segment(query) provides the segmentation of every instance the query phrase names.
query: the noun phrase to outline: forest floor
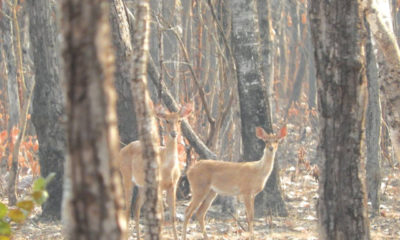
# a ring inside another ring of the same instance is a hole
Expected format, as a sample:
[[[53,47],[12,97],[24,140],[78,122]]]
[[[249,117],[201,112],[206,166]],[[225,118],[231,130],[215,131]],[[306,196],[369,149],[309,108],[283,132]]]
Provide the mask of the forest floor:
[[[281,178],[282,188],[289,215],[288,217],[268,217],[255,219],[255,239],[318,239],[317,226],[317,219],[315,207],[318,195],[317,193],[318,183],[308,172],[304,170],[296,172],[296,167],[287,167],[281,171]],[[385,167],[384,170],[382,185],[382,193],[380,215],[376,217],[370,218],[371,231],[372,239],[400,239],[400,172],[399,165],[395,167]],[[246,239],[246,231],[242,230],[247,227],[244,208],[242,204],[240,204],[236,214],[238,217],[226,214],[221,214],[219,205],[212,206],[207,215],[207,232],[210,239]],[[63,239],[61,231],[62,228],[60,222],[41,222],[37,220],[36,216],[32,216],[23,226],[16,230],[16,233],[13,239],[17,240],[22,239],[48,240],[53,239]],[[192,220],[188,226],[188,239],[202,239],[197,220]],[[178,234],[182,233],[182,223],[184,210],[188,204],[188,201],[178,201],[178,206],[177,215],[179,220],[177,226]],[[171,224],[167,222],[163,230],[164,239],[173,239]],[[132,219],[130,222],[130,239],[136,239]],[[6,199],[3,196],[0,200],[6,203]]]
[[[318,239],[316,208],[316,204],[318,197],[318,183],[316,179],[318,175],[316,148],[318,141],[318,133],[313,127],[312,122],[317,122],[314,118],[305,119],[300,117],[307,114],[295,114],[288,126],[288,136],[280,145],[276,157],[281,168],[279,175],[282,189],[282,194],[288,210],[288,217],[281,217],[269,216],[255,219],[254,224],[255,239],[270,239],[289,240],[302,239],[307,240]],[[394,163],[383,156],[382,166],[381,203],[378,216],[370,217],[370,227],[372,239],[400,239],[400,163]],[[221,213],[221,205],[214,204],[209,210],[206,217],[206,229],[210,239],[220,240],[237,240],[246,239],[247,224],[243,204],[238,205],[235,216]],[[15,231],[14,240],[47,240],[64,239],[62,235],[62,227],[60,222],[42,222],[37,219],[41,209],[37,209],[36,214],[32,215],[26,223]],[[182,232],[184,211],[188,205],[189,200],[177,201],[177,229],[179,236]],[[197,220],[192,220],[188,226],[187,238],[191,240],[203,238]],[[22,194],[29,191],[32,179],[25,175],[20,181],[18,188]],[[163,239],[173,239],[171,224],[168,220],[163,227]],[[0,176],[0,201],[6,204],[5,183],[4,176]],[[136,239],[133,219],[129,226],[129,240]]]

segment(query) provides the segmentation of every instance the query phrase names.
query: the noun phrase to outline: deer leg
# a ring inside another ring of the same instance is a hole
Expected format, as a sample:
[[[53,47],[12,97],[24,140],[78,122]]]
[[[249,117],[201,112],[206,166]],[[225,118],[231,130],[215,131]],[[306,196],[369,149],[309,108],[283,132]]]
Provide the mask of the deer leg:
[[[246,208],[246,212],[248,225],[250,235],[250,239],[253,239],[253,227],[254,209],[254,196],[252,195],[245,195],[247,196],[243,196],[244,203]]]
[[[136,201],[135,206],[135,222],[136,226],[137,238],[139,240],[140,238],[140,225],[139,221],[140,217],[140,211],[145,199],[145,188],[143,187],[138,187],[138,192]]]
[[[187,225],[193,213],[204,200],[207,194],[207,191],[205,191],[207,189],[202,190],[204,191],[199,192],[192,192],[192,199],[188,207],[186,208],[185,213],[185,217],[183,227],[183,240],[186,240],[186,231]]]
[[[207,195],[205,199],[200,206],[196,213],[196,216],[199,222],[203,236],[204,239],[208,239],[208,238],[205,227],[205,217],[207,212],[213,201],[217,195],[217,193],[212,190],[207,194]]]
[[[171,218],[173,230],[174,235],[174,239],[176,240],[178,239],[176,229],[176,185],[171,187],[167,190],[167,203],[169,207]]]
[[[125,204],[125,209],[127,220],[128,224],[130,219],[131,213],[131,202],[133,191],[134,184],[133,183],[130,177],[125,174],[121,174],[124,192]]]

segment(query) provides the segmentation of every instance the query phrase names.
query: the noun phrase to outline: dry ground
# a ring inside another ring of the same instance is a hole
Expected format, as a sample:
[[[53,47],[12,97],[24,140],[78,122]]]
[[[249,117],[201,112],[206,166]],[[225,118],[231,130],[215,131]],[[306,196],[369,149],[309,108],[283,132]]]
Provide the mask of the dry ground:
[[[315,210],[318,183],[309,175],[304,171],[297,174],[294,167],[288,167],[281,171],[281,180],[286,203],[289,211],[289,217],[271,217],[259,218],[255,220],[255,239],[318,239],[318,235],[316,231],[317,220]],[[370,219],[371,225],[371,234],[373,239],[400,239],[400,173],[399,166],[392,168],[386,167],[382,187],[383,193],[380,214],[381,215]],[[247,227],[244,210],[241,204],[237,212],[237,220],[231,216],[221,214],[217,205],[211,208],[207,216],[207,229],[210,239],[246,239],[246,232],[242,230],[242,227]],[[15,239],[30,239],[38,240],[63,239],[61,232],[61,226],[59,222],[37,222],[34,215],[26,224],[16,231]],[[188,239],[203,239],[199,229],[197,221],[191,221],[188,230]],[[180,201],[178,204],[178,218],[182,220],[184,210],[189,201]],[[172,239],[172,231],[168,222],[164,228],[163,235],[166,239]],[[130,239],[134,239],[133,222],[131,220],[130,229]],[[178,221],[178,233],[182,233],[182,221]],[[7,199],[1,198],[3,202]]]

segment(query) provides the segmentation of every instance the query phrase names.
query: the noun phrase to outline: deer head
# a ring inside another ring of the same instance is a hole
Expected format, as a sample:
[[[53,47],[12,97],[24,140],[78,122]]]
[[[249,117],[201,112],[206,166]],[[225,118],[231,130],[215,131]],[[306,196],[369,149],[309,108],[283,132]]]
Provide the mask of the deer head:
[[[269,134],[265,132],[263,128],[259,127],[256,127],[256,137],[264,141],[265,145],[265,149],[270,151],[271,152],[277,149],[279,144],[284,137],[285,137],[287,133],[286,126],[284,126],[279,130],[279,134]]]
[[[180,124],[181,120],[189,116],[192,112],[193,108],[193,104],[191,103],[187,103],[177,112],[170,112],[162,107],[161,105],[157,106],[155,110],[157,117],[164,120],[165,124],[165,129],[168,136],[174,139],[176,138],[178,130],[179,122]]]

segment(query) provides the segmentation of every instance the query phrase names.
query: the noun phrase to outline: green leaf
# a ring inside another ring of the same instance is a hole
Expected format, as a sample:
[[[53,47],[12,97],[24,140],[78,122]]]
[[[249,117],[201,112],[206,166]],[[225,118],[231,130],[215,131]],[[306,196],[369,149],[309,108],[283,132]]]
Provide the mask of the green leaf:
[[[10,240],[10,237],[6,236],[4,236],[0,235],[0,240]]]
[[[35,181],[33,184],[33,191],[42,191],[46,189],[47,184],[53,180],[56,174],[55,173],[51,173],[45,178],[41,177],[36,180]]]
[[[34,201],[32,200],[21,200],[23,201],[19,201],[16,206],[29,212],[31,212],[33,210],[34,206]]]
[[[39,177],[41,178],[36,179],[33,184],[33,189],[34,193],[36,191],[40,191],[45,190],[46,185],[46,181],[43,177]]]
[[[7,215],[8,209],[6,205],[2,203],[0,203],[0,220]]]
[[[32,194],[32,196],[34,200],[37,204],[41,205],[47,200],[49,196],[47,192],[48,191],[34,191]]]
[[[10,224],[2,220],[0,220],[0,240],[2,240],[1,236],[2,237],[10,236],[11,234],[11,229]],[[6,239],[5,237],[4,239]]]
[[[13,221],[17,223],[21,223],[25,221],[26,217],[26,216],[22,211],[21,209],[17,208],[13,209],[10,209],[8,215],[9,218]]]

